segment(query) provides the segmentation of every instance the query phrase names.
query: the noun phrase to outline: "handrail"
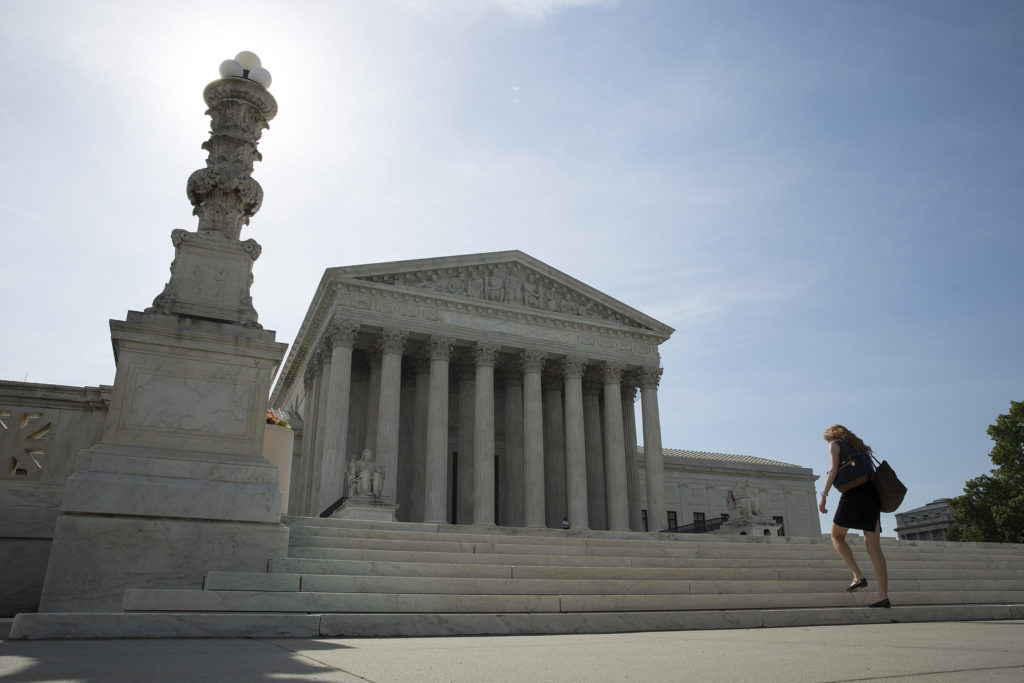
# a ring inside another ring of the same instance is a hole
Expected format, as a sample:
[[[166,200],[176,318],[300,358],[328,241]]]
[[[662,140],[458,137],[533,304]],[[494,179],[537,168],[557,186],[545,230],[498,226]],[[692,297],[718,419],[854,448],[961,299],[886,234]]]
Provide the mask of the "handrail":
[[[663,533],[708,533],[720,529],[723,523],[728,518],[724,517],[721,517],[708,520],[699,520],[687,525],[677,526],[664,529],[659,532]]]

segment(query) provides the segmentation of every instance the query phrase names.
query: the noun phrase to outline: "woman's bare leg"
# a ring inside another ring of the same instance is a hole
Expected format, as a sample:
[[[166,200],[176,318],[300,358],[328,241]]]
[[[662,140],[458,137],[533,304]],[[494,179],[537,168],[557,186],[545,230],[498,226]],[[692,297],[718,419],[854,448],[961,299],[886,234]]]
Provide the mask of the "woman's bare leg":
[[[863,578],[863,574],[857,564],[852,551],[846,540],[847,528],[833,524],[831,534],[831,538],[834,546],[839,556],[852,572],[854,581]]]
[[[887,574],[887,564],[880,543],[880,522],[874,532],[864,531],[865,541],[865,546],[873,564],[878,585],[878,592],[879,600],[888,599],[887,588],[888,579]]]

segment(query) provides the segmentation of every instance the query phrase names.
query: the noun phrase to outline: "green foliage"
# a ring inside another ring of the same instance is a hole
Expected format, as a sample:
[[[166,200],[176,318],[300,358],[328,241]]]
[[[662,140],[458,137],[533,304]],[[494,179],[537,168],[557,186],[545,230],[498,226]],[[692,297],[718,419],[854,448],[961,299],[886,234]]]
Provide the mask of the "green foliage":
[[[996,444],[989,455],[996,467],[989,475],[983,475],[966,482],[963,495],[950,499],[956,523],[959,527],[959,539],[966,541],[1013,542],[1024,528],[1024,402],[1011,401],[1010,412],[999,416],[994,424],[989,426],[987,432]]]
[[[951,542],[955,542],[963,540],[960,534],[960,528],[958,524],[954,523],[947,531],[944,540]]]

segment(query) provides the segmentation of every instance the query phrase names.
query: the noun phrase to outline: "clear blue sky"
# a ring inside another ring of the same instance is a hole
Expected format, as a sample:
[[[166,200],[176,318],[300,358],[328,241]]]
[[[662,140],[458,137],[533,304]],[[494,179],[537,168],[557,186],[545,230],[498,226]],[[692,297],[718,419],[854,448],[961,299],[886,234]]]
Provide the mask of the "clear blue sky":
[[[677,328],[662,352],[665,372],[660,395],[665,446],[754,455],[826,470],[825,426],[839,421],[859,433],[910,485],[907,508],[959,493],[965,480],[989,471],[987,425],[1023,396],[1024,202],[1024,2],[738,2],[527,0],[244,3],[66,2],[0,0],[0,320],[3,326],[0,378],[70,385],[112,384],[114,367],[106,321],[147,307],[167,282],[172,228],[195,229],[184,181],[204,163],[208,123],[200,93],[222,60],[245,48],[257,52],[272,73],[281,112],[265,136],[255,174],[267,193],[263,209],[242,234],[263,244],[252,292],[263,325],[290,343],[325,267],[518,248]]]

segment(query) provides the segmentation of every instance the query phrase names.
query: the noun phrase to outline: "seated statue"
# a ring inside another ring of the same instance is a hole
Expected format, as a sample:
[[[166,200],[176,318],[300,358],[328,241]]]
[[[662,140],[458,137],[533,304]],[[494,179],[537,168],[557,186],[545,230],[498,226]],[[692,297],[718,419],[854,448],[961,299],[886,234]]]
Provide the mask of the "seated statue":
[[[377,463],[370,449],[365,449],[359,458],[352,460],[346,470],[346,479],[349,485],[349,496],[369,495],[379,499],[383,494],[383,484],[385,476],[384,467]]]
[[[759,506],[752,494],[748,482],[745,481],[741,483],[734,484],[732,488],[726,495],[730,518],[747,518],[759,515],[760,511]]]

